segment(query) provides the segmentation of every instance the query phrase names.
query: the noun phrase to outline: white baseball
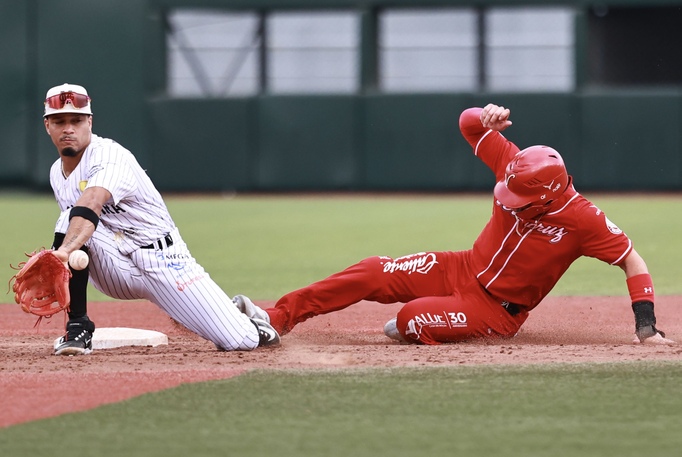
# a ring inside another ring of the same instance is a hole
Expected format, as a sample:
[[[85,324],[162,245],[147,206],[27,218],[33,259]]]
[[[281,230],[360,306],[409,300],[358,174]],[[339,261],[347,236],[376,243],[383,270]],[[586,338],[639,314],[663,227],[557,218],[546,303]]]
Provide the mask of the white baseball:
[[[75,270],[82,270],[88,266],[89,260],[88,255],[84,251],[80,250],[76,250],[70,254],[68,262],[71,267]]]

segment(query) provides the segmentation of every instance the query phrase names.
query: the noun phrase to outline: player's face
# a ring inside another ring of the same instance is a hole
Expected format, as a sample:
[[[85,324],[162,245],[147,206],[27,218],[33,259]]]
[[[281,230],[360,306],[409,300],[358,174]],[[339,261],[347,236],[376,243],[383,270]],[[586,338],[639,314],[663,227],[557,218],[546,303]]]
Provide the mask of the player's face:
[[[48,116],[44,121],[46,129],[58,151],[61,156],[74,157],[83,152],[90,142],[91,138],[92,117],[88,115],[77,114],[73,113],[63,113]]]

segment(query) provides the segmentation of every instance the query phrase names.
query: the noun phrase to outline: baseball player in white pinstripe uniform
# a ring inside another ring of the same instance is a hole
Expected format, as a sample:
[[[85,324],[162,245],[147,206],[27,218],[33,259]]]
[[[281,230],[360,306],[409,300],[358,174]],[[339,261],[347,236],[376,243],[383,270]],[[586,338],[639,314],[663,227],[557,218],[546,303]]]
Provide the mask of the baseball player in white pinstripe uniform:
[[[88,354],[92,349],[91,341],[96,325],[88,318],[86,292],[88,279],[104,294],[117,299],[144,299],[155,303],[171,317],[192,331],[224,350],[251,350],[257,347],[279,344],[279,335],[266,321],[248,318],[238,310],[234,303],[192,256],[173,221],[161,196],[132,153],[114,141],[92,134],[91,100],[83,86],[65,84],[51,88],[46,94],[44,125],[61,157],[51,167],[50,182],[62,214],[56,224],[53,248],[60,259],[66,263],[71,253],[79,249],[84,250],[91,260],[84,270],[73,270],[70,285],[71,301],[66,333],[55,345],[55,355]],[[235,301],[245,300],[243,296],[236,296]]]

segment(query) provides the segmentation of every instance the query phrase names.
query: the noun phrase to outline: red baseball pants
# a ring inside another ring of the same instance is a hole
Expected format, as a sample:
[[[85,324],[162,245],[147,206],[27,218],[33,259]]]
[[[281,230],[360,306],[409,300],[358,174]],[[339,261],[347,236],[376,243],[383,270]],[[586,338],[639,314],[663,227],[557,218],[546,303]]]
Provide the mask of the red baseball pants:
[[[270,317],[271,323],[281,334],[286,334],[298,324],[314,316],[340,310],[360,301],[365,300],[389,304],[399,302],[406,304],[397,314],[397,328],[406,341],[425,344],[435,344],[461,341],[477,337],[513,337],[529,315],[525,310],[512,317],[498,300],[489,295],[478,282],[469,267],[471,251],[447,252],[418,253],[394,259],[382,256],[371,257],[329,277],[283,296],[273,308],[266,309]]]

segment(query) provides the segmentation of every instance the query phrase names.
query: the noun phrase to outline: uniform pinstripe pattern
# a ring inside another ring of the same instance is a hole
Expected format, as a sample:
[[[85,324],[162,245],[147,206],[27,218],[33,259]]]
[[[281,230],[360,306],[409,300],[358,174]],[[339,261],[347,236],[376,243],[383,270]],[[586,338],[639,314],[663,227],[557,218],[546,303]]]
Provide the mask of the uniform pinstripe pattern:
[[[121,300],[144,299],[152,301],[174,319],[195,333],[226,350],[250,350],[258,347],[259,337],[256,328],[234,305],[229,297],[194,259],[174,223],[159,192],[131,153],[113,141],[93,135],[92,140],[75,170],[66,178],[62,175],[60,158],[53,165],[50,172],[50,181],[59,206],[62,212],[55,228],[55,232],[66,233],[69,212],[86,188],[96,186],[106,188],[112,195],[112,199],[106,203],[100,216],[100,223],[91,239],[86,243],[90,253],[90,280],[97,289],[108,296]],[[140,249],[164,238],[168,233],[174,241],[171,247],[163,243],[163,249]]]

